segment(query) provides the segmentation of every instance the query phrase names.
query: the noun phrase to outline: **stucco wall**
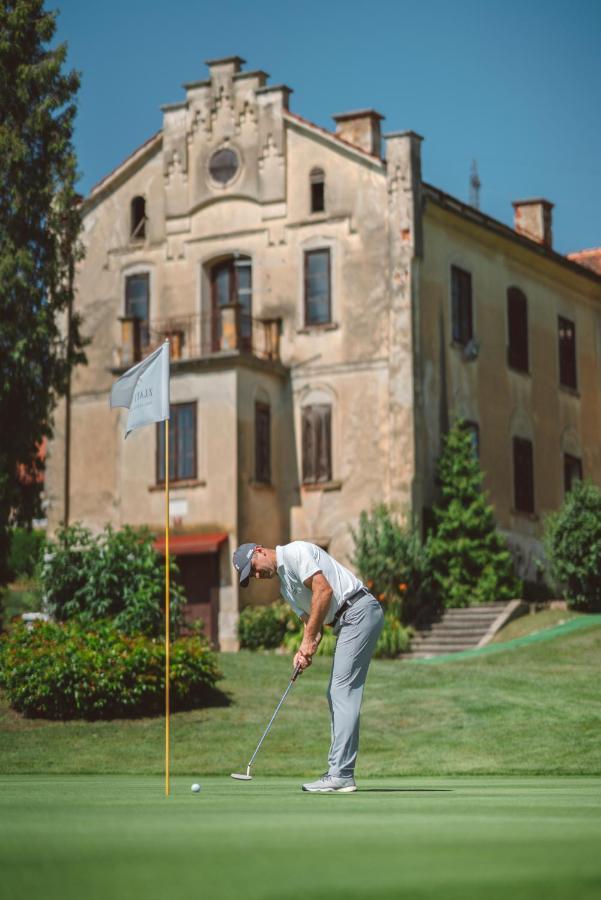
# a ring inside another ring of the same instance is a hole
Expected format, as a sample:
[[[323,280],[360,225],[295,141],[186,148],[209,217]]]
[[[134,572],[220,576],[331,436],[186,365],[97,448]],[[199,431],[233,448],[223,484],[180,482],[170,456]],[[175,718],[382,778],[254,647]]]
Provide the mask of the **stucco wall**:
[[[539,543],[544,516],[563,502],[563,452],[582,456],[584,475],[601,484],[601,452],[597,436],[601,425],[601,371],[599,367],[599,336],[601,332],[601,297],[597,285],[553,261],[428,201],[424,217],[424,254],[420,294],[421,332],[420,336],[422,408],[420,416],[423,454],[420,464],[426,487],[423,504],[430,505],[434,498],[434,470],[445,422],[459,416],[480,424],[480,460],[498,523],[522,549],[523,563],[533,577],[533,554],[540,553]],[[455,264],[472,274],[474,336],[480,345],[476,360],[465,361],[461,349],[451,343],[451,268]],[[529,374],[514,371],[507,365],[507,289],[512,286],[522,289],[528,300]],[[531,516],[514,511],[512,435],[530,438],[533,442],[534,464],[535,514]],[[557,315],[564,315],[576,322],[578,389],[576,393],[559,386]]]

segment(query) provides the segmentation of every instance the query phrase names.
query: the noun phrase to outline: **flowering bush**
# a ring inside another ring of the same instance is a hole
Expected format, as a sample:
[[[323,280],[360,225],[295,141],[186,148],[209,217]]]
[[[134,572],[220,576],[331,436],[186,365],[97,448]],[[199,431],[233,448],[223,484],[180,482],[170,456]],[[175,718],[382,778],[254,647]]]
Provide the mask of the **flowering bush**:
[[[165,652],[163,642],[145,636],[127,637],[108,622],[100,622],[86,630],[76,620],[64,624],[38,622],[30,628],[20,624],[0,639],[0,684],[14,709],[28,716],[54,719],[131,717],[161,713],[164,708],[165,682]],[[216,683],[222,677],[214,653],[199,638],[175,640],[170,649],[170,696],[173,709],[188,709],[206,705],[214,693]]]
[[[117,629],[127,634],[161,635],[164,625],[164,562],[152,545],[152,534],[146,529],[135,529],[127,526],[120,531],[114,531],[109,525],[97,538],[86,528],[78,524],[58,530],[55,539],[47,542],[39,570],[43,607],[57,621],[66,621],[76,618],[82,625],[110,618]],[[182,619],[182,607],[185,601],[183,589],[174,578],[170,584],[171,624],[175,632]],[[177,575],[177,566],[171,562],[172,574]]]
[[[379,504],[369,514],[364,511],[360,514],[358,530],[351,530],[355,546],[353,561],[366,585],[377,598],[405,621],[413,621],[419,608],[422,597],[427,586],[427,563],[426,552],[416,532],[409,527],[404,527],[397,522],[387,505]]]

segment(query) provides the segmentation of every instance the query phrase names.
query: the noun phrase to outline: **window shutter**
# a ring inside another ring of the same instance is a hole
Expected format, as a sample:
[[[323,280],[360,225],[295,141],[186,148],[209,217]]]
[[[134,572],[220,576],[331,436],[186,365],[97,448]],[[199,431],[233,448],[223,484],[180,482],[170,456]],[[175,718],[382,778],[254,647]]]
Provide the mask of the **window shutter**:
[[[316,480],[315,463],[315,428],[312,407],[305,407],[302,412],[302,456],[303,478],[303,483],[311,483]]]
[[[533,460],[533,448],[531,440],[515,437],[513,441],[514,459],[514,501],[515,509],[522,512],[534,513],[534,483]]]
[[[326,405],[320,405],[315,408],[315,415],[316,419],[318,440],[317,441],[316,468],[316,478],[317,482],[327,482],[331,481],[331,407]]]
[[[508,323],[508,336],[509,340],[508,353],[508,363],[511,367],[521,371],[528,371],[529,365],[527,306],[527,298],[519,289],[509,288],[507,295]]]

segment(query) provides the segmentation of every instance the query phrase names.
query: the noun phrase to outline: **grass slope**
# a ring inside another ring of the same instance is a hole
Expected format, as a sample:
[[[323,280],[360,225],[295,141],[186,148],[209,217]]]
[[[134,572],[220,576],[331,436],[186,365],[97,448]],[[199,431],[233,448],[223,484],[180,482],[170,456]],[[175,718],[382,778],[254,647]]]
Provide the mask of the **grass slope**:
[[[601,627],[593,626],[552,640],[433,666],[394,661],[375,661],[370,670],[362,716],[362,736],[357,776],[472,774],[601,774],[601,689],[598,675],[601,650]],[[279,656],[243,653],[220,656],[231,705],[177,714],[172,717],[172,773],[202,776],[240,771],[249,759],[291,675],[289,658]],[[163,766],[163,720],[58,723],[24,719],[0,704],[0,773],[89,773],[160,774]],[[261,775],[314,776],[325,770],[330,724],[325,697],[330,661],[319,657],[293,688],[256,761],[254,770]]]
[[[557,626],[571,620],[580,618],[584,615],[573,610],[547,609],[530,614],[523,615],[516,619],[511,621],[497,633],[493,639],[493,643],[505,642]]]
[[[302,794],[291,779],[260,777],[245,785],[225,777],[204,778],[200,795],[190,794],[189,779],[174,779],[172,797],[163,798],[161,778],[115,776],[16,776],[0,778],[0,896],[12,900],[107,900],[188,900],[192,898],[263,900],[353,900],[407,898],[422,900],[539,900],[596,900],[601,889],[601,866],[598,850],[601,840],[601,778],[438,778],[372,779],[356,794],[340,796]]]

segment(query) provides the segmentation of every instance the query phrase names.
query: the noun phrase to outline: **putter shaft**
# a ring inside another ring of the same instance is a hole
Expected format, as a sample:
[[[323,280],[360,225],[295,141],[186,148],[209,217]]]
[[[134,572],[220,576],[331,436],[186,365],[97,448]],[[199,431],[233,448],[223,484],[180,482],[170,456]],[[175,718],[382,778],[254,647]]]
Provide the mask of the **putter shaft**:
[[[302,670],[300,666],[297,665],[294,671],[291,679],[286,689],[273,714],[271,719],[256,748],[247,766],[247,775],[250,775],[250,768],[256,756],[280,709],[294,682]]]

